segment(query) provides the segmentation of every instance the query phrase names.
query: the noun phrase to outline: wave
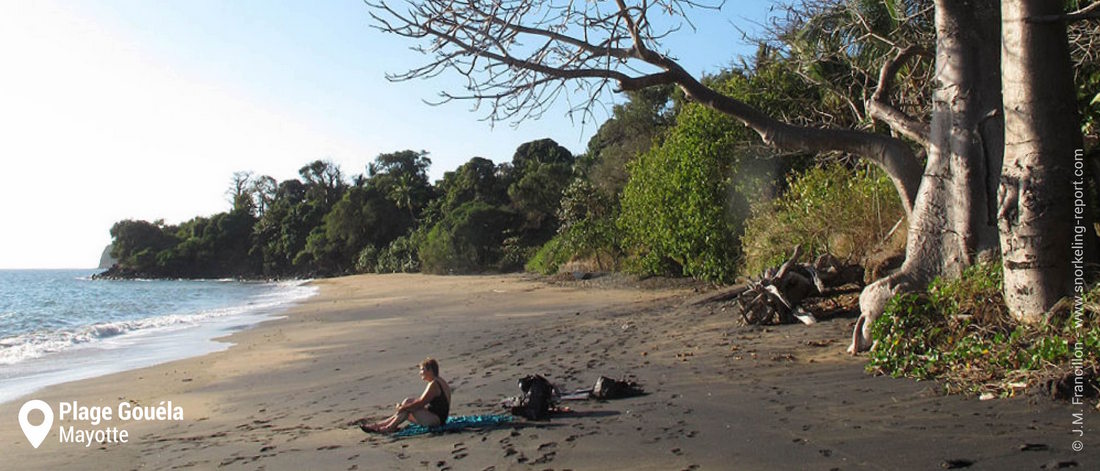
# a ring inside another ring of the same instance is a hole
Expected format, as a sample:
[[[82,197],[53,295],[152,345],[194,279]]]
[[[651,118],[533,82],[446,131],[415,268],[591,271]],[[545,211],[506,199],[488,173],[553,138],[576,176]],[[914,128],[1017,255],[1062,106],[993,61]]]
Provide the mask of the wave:
[[[270,313],[274,310],[313,295],[316,291],[315,287],[306,286],[306,282],[286,282],[277,284],[282,289],[250,299],[247,304],[225,308],[207,310],[191,314],[173,314],[126,321],[104,322],[71,329],[32,332],[0,339],[0,365],[11,365],[30,359],[74,349],[96,346],[108,346],[104,341],[129,336],[185,328],[198,325],[208,320],[240,315]]]

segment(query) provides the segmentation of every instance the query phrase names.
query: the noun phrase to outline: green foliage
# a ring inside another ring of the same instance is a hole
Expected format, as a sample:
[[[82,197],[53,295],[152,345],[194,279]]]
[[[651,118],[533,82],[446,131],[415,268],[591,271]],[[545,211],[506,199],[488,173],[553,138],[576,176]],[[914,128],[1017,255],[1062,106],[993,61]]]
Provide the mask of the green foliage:
[[[475,201],[464,204],[448,214],[428,232],[424,242],[420,245],[418,254],[423,271],[438,274],[457,274],[478,272],[497,265],[500,260],[501,245],[506,236],[506,232],[515,222],[515,214],[504,208],[497,207],[481,202]]]
[[[164,225],[163,220],[152,223],[146,221],[124,220],[114,224],[110,230],[110,234],[113,238],[111,256],[118,260],[120,264],[141,271],[146,271],[155,266],[155,258],[157,253],[175,245],[179,241],[172,233],[172,229]]]
[[[541,247],[527,245],[521,237],[516,236],[512,236],[504,239],[501,245],[499,262],[496,264],[496,268],[503,272],[510,272],[524,269],[526,263],[537,251]]]
[[[772,114],[795,122],[823,124],[845,128],[874,126],[869,117],[859,112],[860,104],[874,92],[883,63],[900,48],[915,46],[929,51],[935,48],[933,7],[931,0],[896,0],[820,1],[806,0],[797,3],[774,28],[774,42],[764,46],[757,56],[757,64],[766,63],[781,57],[786,68],[796,71],[799,76],[795,81],[803,92],[789,90],[790,96],[797,100],[815,93],[816,98],[800,101],[803,109],[792,114]],[[890,101],[921,121],[930,117],[933,61],[924,57],[915,57],[900,65],[899,76],[904,78],[896,81]]]
[[[411,273],[420,271],[421,266],[418,254],[418,248],[424,238],[425,234],[418,230],[410,234],[399,237],[390,242],[378,255],[377,264],[373,271],[380,273]]]
[[[374,162],[368,165],[369,178],[367,185],[378,190],[388,199],[408,214],[410,219],[415,220],[434,198],[434,190],[429,181],[427,172],[432,161],[427,157],[428,153],[424,151],[417,152],[408,150],[379,155]]]
[[[870,365],[896,377],[904,375],[922,379],[928,378],[936,366],[935,357],[930,357],[929,352],[935,349],[944,335],[946,318],[928,297],[915,294],[905,294],[893,298],[887,305],[884,312],[872,325],[872,338],[877,341],[872,351]]]
[[[578,177],[567,187],[563,195],[559,216],[561,223],[557,238],[561,239],[559,243],[567,256],[567,260],[578,258],[593,259],[600,270],[617,267],[621,253],[620,244],[623,236],[615,222],[618,214],[616,206],[603,192],[596,190],[592,183]]]
[[[356,259],[355,268],[356,273],[371,273],[377,271],[379,254],[377,248],[372,245],[366,245],[359,253]]]
[[[854,170],[840,163],[813,168],[788,179],[788,189],[781,198],[754,205],[751,218],[747,221],[744,234],[741,238],[744,260],[743,273],[750,275],[759,274],[765,269],[782,263],[795,245],[801,245],[806,252],[812,255],[829,253],[842,260],[863,262],[867,256],[878,249],[891,229],[904,214],[904,209],[890,179],[877,169],[868,166]]]
[[[321,227],[309,236],[306,249],[315,268],[322,273],[332,274],[349,272],[356,257],[366,246],[383,247],[411,227],[413,220],[406,208],[400,208],[380,190],[373,187],[354,187],[346,192],[343,197],[324,218]]]
[[[895,297],[887,304],[885,312],[872,326],[874,344],[867,369],[897,376],[942,380],[949,391],[990,392],[1011,395],[1023,384],[1036,382],[1049,372],[1066,369],[1074,355],[1075,343],[1079,343],[1087,366],[1094,366],[1100,350],[1100,317],[1094,306],[1100,295],[1100,287],[1093,288],[1084,298],[1083,322],[1079,326],[1065,309],[1038,324],[1017,324],[1008,316],[1002,297],[1002,267],[998,262],[969,267],[958,279],[950,281],[936,280],[925,294],[908,294]]]
[[[202,278],[232,276],[244,276],[257,270],[258,262],[250,253],[252,227],[256,219],[247,209],[217,214],[209,218],[197,217],[178,226],[165,226],[161,220],[154,223],[128,220],[114,224],[111,232],[114,237],[113,254],[119,261],[119,268],[133,276]]]
[[[738,257],[738,246],[736,242],[749,197],[734,186],[734,180],[738,175],[740,155],[735,152],[736,146],[747,138],[745,131],[729,117],[700,105],[692,104],[686,106],[663,143],[638,158],[630,167],[630,179],[623,191],[621,215],[617,222],[625,237],[625,245],[632,248],[636,268],[648,273],[659,274],[669,267],[666,261],[670,260],[680,267],[681,274],[718,282],[733,281]]]
[[[469,202],[478,201],[493,205],[503,205],[508,203],[507,187],[509,183],[500,176],[504,171],[490,160],[479,157],[475,157],[452,172],[445,172],[443,179],[438,184],[437,192],[442,196],[433,203],[425,222],[432,225],[446,214]]]
[[[570,151],[550,139],[542,139],[522,144],[516,151],[512,161],[510,178],[512,182],[508,187],[507,193],[513,207],[522,217],[519,235],[518,247],[536,245],[540,245],[551,237],[556,232],[559,222],[557,218],[563,191],[572,178],[574,158]],[[517,247],[513,252],[523,250]]]
[[[570,251],[566,249],[566,244],[563,237],[559,235],[555,237],[540,247],[528,261],[524,267],[525,271],[548,275],[552,275],[557,273],[560,267],[570,259]]]
[[[679,91],[672,84],[627,92],[627,102],[613,106],[611,118],[603,123],[588,143],[587,151],[577,162],[578,170],[597,192],[617,206],[619,197],[629,178],[627,165],[659,142],[662,135],[674,122],[680,106]]]

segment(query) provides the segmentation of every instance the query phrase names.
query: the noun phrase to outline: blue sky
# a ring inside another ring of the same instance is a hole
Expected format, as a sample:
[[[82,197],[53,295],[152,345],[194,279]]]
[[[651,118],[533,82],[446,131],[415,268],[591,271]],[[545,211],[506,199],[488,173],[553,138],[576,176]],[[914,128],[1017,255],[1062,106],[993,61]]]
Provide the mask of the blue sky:
[[[315,159],[331,159],[349,175],[359,174],[380,153],[409,149],[430,151],[433,180],[476,155],[504,163],[523,142],[549,137],[579,154],[599,124],[570,121],[564,101],[536,121],[490,124],[466,102],[435,106],[424,104],[443,90],[459,91],[456,76],[391,84],[383,74],[401,72],[424,61],[407,40],[373,30],[367,7],[360,0],[294,1],[255,0],[191,1],[84,0],[72,2],[0,0],[0,104],[0,150],[7,179],[0,187],[4,231],[0,231],[0,268],[75,268],[95,266],[112,223],[125,218],[178,222],[228,209],[225,193],[233,171],[246,170],[282,179],[295,178],[299,167]],[[767,18],[771,0],[728,2],[721,12],[701,12],[693,17],[698,31],[684,30],[666,44],[692,73],[714,72],[741,54],[752,53],[736,28],[752,30]]]

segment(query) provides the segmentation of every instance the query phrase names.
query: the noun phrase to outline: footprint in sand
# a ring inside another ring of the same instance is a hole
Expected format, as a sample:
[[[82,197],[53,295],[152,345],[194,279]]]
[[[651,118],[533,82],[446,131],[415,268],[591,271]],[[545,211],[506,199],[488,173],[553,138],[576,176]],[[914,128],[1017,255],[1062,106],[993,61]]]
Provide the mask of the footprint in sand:
[[[468,456],[467,449],[462,442],[457,442],[459,443],[454,444],[451,454],[454,459],[459,460],[464,458]]]
[[[556,455],[556,451],[552,451],[542,455],[538,458],[531,462],[531,464],[544,464],[548,463],[552,461]]]

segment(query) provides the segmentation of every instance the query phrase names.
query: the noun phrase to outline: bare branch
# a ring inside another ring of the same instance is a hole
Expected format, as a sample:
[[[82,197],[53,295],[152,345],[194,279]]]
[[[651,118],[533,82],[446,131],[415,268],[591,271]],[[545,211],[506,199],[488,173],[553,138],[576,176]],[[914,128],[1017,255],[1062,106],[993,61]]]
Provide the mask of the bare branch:
[[[1100,2],[1096,2],[1078,10],[1064,14],[1058,15],[1047,15],[1028,18],[1027,21],[1031,23],[1072,22],[1087,20],[1100,19]]]
[[[686,22],[686,8],[714,6],[689,0],[616,0],[614,12],[602,11],[601,2],[537,0],[409,0],[407,12],[399,12],[383,1],[369,4],[378,29],[422,42],[419,50],[431,58],[427,64],[389,78],[399,80],[434,76],[447,69],[466,78],[465,94],[441,94],[443,100],[473,100],[476,109],[485,104],[490,110],[487,120],[538,118],[567,88],[566,83],[575,84],[573,91],[588,97],[584,102],[571,107],[571,111],[590,115],[592,107],[600,104],[612,81],[621,92],[665,84],[677,84],[693,100],[734,117],[758,133],[765,142],[782,151],[821,152],[844,152],[868,158],[883,168],[894,181],[907,212],[912,208],[923,168],[907,144],[887,135],[852,130],[797,126],[773,118],[743,102],[716,92],[692,76],[674,59],[656,49],[660,40]]]
[[[919,47],[909,46],[898,51],[896,55],[885,62],[882,66],[877,87],[871,98],[866,105],[872,117],[887,123],[892,129],[926,147],[929,145],[930,127],[927,123],[917,121],[889,102],[887,96],[891,90],[894,78],[905,61],[912,57],[931,56],[930,52]]]

